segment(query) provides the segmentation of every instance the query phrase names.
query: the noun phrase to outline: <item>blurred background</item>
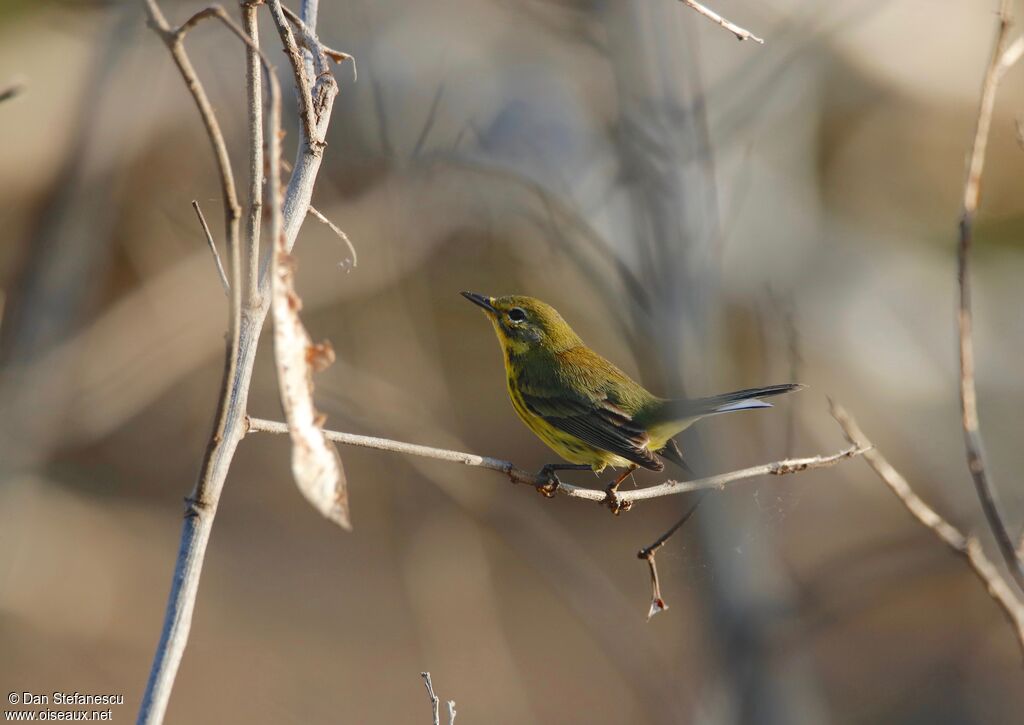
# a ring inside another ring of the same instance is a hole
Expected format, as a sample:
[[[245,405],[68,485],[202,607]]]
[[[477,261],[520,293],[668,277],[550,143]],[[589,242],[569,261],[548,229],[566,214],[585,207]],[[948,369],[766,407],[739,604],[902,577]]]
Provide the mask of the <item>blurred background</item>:
[[[713,1],[710,6],[768,41],[742,43],[674,0],[361,0],[321,4],[320,37],[358,58],[358,82],[347,65],[336,69],[341,88],[313,203],[352,237],[359,263],[322,223],[307,219],[295,251],[310,334],[333,341],[339,361],[316,379],[319,402],[331,428],[492,455],[532,470],[553,459],[509,406],[499,352],[488,322],[457,292],[528,293],[554,304],[588,343],[659,393],[699,395],[796,379],[811,386],[769,410],[708,420],[684,444],[695,470],[705,474],[844,447],[825,395],[841,401],[929,504],[994,551],[964,462],[955,385],[955,234],[967,151],[995,24],[995,0]],[[649,574],[636,556],[691,504],[685,497],[640,504],[624,517],[566,498],[548,501],[489,472],[369,450],[344,449],[355,531],[347,535],[313,512],[291,482],[285,439],[254,436],[241,443],[214,527],[190,640],[168,713],[168,722],[430,722],[422,669],[466,723],[1010,723],[1024,718],[1020,652],[1003,615],[968,569],[907,513],[861,460],[785,478],[740,483],[712,495],[658,557],[668,611],[648,622]],[[114,720],[133,719],[158,639],[187,496],[208,438],[221,369],[227,305],[189,202],[199,199],[220,243],[220,195],[208,143],[183,83],[136,2],[4,2],[0,8],[0,85],[21,78],[27,91],[0,106],[0,295],[4,303],[0,335],[0,685],[7,690],[123,693]],[[1022,152],[1015,119],[1024,102],[1020,68],[1006,78],[997,103],[976,238],[976,336],[982,428],[1007,521],[1024,523],[1021,360],[1024,349]],[[243,49],[211,24],[190,34],[187,45],[217,109],[244,185]],[[251,413],[281,418],[267,336],[253,382]],[[291,81],[272,26],[262,35],[285,85]],[[202,4],[162,1],[171,22],[179,22]],[[288,105],[286,156],[294,154],[295,113]]]

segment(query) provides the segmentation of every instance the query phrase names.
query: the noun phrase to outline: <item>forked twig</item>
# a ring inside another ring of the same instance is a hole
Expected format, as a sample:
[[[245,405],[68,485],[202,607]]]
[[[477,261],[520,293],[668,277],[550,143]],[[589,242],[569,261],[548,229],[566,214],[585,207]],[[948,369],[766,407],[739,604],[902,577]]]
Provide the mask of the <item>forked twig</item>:
[[[421,672],[431,703],[432,711],[432,719],[433,725],[440,725],[440,701],[433,688],[430,672]],[[455,702],[451,700],[447,701],[448,717],[448,725],[454,725],[456,715]]]
[[[661,594],[660,583],[655,558],[657,552],[688,520],[695,512],[709,491],[705,490],[699,493],[696,499],[684,515],[663,534],[650,545],[639,550],[637,557],[646,561],[649,567],[652,589],[651,603],[648,614],[648,621],[656,614],[669,609]]]

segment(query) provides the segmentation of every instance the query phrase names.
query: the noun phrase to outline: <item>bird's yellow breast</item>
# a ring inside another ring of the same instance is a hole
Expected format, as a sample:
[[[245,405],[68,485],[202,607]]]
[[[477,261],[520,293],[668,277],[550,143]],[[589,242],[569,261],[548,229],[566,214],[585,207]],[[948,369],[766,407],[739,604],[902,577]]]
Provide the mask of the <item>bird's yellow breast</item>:
[[[613,453],[592,446],[572,435],[555,427],[529,409],[524,400],[517,382],[518,372],[506,351],[505,362],[508,392],[515,411],[531,431],[560,456],[571,463],[589,465],[599,474],[608,466],[617,467],[627,467],[631,465],[629,461]]]

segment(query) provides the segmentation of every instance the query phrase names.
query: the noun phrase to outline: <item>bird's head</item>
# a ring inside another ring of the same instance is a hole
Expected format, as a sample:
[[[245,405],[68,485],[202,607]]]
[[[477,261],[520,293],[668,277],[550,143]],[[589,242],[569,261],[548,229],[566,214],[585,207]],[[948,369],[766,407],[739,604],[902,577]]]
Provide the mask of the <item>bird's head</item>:
[[[493,324],[503,349],[517,355],[540,349],[556,352],[582,344],[581,340],[553,307],[535,298],[524,296],[491,297],[471,292],[461,292],[463,296],[484,309]]]

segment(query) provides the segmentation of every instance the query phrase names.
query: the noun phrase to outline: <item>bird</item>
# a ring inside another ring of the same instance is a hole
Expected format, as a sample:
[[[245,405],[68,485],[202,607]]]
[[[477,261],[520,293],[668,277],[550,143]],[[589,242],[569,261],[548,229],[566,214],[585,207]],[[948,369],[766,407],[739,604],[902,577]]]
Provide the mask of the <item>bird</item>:
[[[508,392],[515,411],[531,431],[568,463],[548,463],[537,475],[546,482],[537,488],[546,496],[553,496],[560,482],[557,470],[591,470],[599,474],[609,467],[626,469],[606,490],[612,494],[623,480],[639,467],[655,471],[664,470],[663,458],[677,465],[692,477],[675,436],[703,417],[727,412],[773,407],[760,399],[799,390],[806,386],[793,383],[746,389],[697,399],[667,399],[651,393],[608,360],[590,349],[553,307],[533,297],[518,295],[495,297],[464,291],[461,296],[482,308],[492,323],[503,353]]]

